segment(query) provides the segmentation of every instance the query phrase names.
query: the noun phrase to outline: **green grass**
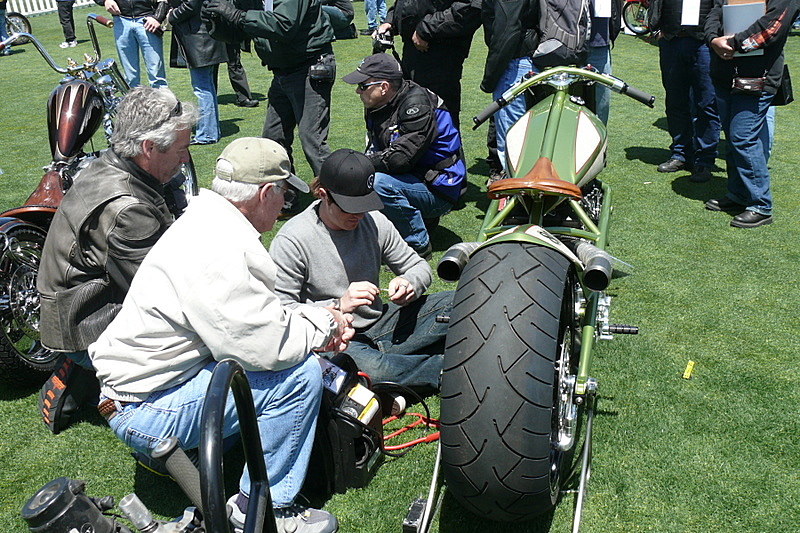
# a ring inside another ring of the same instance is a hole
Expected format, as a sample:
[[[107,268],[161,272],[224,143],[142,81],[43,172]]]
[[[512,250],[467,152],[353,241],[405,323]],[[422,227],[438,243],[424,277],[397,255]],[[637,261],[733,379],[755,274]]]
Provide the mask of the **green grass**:
[[[659,175],[654,167],[669,156],[656,47],[642,40],[621,35],[613,52],[615,74],[659,98],[654,110],[617,95],[612,102],[608,166],[603,175],[616,194],[609,251],[637,267],[633,275],[612,281],[612,322],[639,325],[642,333],[599,344],[592,374],[599,382],[599,413],[595,422],[594,466],[583,517],[584,532],[722,532],[794,532],[800,519],[800,440],[797,312],[800,229],[800,186],[797,179],[800,108],[795,104],[778,110],[776,140],[771,164],[776,223],[753,231],[729,228],[729,215],[704,211],[702,202],[725,191],[724,170],[706,184],[692,185],[685,174]],[[158,516],[175,517],[188,502],[171,483],[136,468],[126,449],[90,409],[81,423],[55,437],[45,429],[36,411],[36,389],[2,387],[0,399],[0,532],[26,532],[18,511],[40,486],[60,475],[85,480],[91,496],[113,495],[117,499],[134,490]],[[49,158],[44,115],[47,94],[59,79],[28,44],[0,62],[0,207],[18,206],[35,187]],[[426,492],[435,446],[427,444],[383,465],[369,487],[334,496],[325,507],[339,517],[344,532],[397,532],[411,499]],[[463,132],[471,182],[466,207],[445,217],[434,236],[435,260],[451,243],[474,238],[485,202],[485,129]],[[223,71],[219,86],[224,144],[192,148],[202,183],[208,185],[217,153],[233,138],[261,133],[265,102],[257,109],[237,108]],[[566,495],[552,515],[534,523],[502,526],[468,515],[447,496],[434,532],[570,531],[574,496]],[[353,88],[339,81],[334,88],[330,144],[332,149],[363,146],[362,108]],[[462,125],[491,99],[477,90],[486,51],[479,31],[465,68]],[[364,37],[335,44],[340,77],[354,68],[371,47]],[[55,47],[62,39],[55,14],[31,18],[34,30],[60,63],[68,54]],[[270,76],[254,56],[243,57],[254,93],[263,100]],[[168,71],[169,86],[183,99],[193,100],[186,71]],[[800,38],[796,33],[789,38],[787,58],[794,73],[800,72]],[[78,27],[80,46],[68,53],[88,51],[85,26]],[[302,154],[296,160],[299,176],[312,179]],[[689,359],[696,363],[691,380],[680,377]],[[102,31],[105,52],[113,52],[109,31]],[[360,28],[364,27],[362,3],[355,4]],[[90,9],[79,8],[75,16],[80,21]],[[435,291],[451,287],[437,281]]]

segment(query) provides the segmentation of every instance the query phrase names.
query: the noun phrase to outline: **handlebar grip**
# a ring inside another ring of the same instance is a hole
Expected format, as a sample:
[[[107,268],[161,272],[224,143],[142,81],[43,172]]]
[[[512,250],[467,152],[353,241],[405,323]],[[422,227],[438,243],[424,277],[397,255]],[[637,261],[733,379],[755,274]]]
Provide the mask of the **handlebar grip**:
[[[477,115],[473,119],[474,125],[472,129],[475,130],[501,108],[505,106],[506,102],[501,98],[494,101]]]
[[[90,14],[89,17],[90,17],[97,22],[102,25],[108,28],[112,28],[114,23],[113,24],[113,20],[107,18],[101,15],[94,14]]]
[[[651,108],[655,107],[654,106],[655,98],[654,96],[626,84],[621,93],[625,94],[630,97],[646,105]]]

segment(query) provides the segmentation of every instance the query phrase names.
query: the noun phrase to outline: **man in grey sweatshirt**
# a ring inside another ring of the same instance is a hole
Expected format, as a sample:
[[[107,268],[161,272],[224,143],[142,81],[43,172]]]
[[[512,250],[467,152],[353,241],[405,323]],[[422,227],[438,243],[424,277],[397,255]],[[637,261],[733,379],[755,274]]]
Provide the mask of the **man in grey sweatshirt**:
[[[307,304],[338,307],[342,312],[352,313],[355,333],[347,352],[373,381],[393,381],[425,393],[438,391],[447,323],[436,322],[437,315],[449,315],[452,304],[453,291],[425,295],[433,277],[429,265],[407,245],[390,221],[378,211],[384,206],[372,187],[375,170],[368,158],[359,152],[343,149],[331,154],[311,188],[318,199],[300,214],[285,224],[272,241],[269,252],[278,268],[275,290],[282,302],[288,306]],[[386,289],[379,288],[381,263],[387,265],[395,275]],[[381,300],[382,291],[389,302]]]

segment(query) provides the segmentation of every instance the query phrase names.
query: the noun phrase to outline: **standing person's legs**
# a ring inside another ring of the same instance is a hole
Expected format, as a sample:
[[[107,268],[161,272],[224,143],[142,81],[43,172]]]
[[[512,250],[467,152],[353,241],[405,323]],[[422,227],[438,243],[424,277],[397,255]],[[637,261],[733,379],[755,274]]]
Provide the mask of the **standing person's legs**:
[[[60,23],[64,37],[64,41],[67,43],[75,42],[76,40],[73,15],[73,10],[74,0],[60,0],[56,2],[58,13]]]
[[[707,46],[701,41],[697,40],[692,43],[695,48],[693,65],[691,65],[692,77],[691,83],[694,115],[693,127],[695,156],[694,160],[695,172],[699,171],[697,167],[710,168],[715,166],[721,126],[717,108],[715,91],[710,76],[710,52]]]
[[[506,164],[505,152],[506,148],[506,137],[508,129],[525,113],[526,109],[525,97],[520,96],[494,114],[498,157],[504,168]],[[531,71],[537,71],[529,57],[514,58],[509,64],[498,82],[497,86],[493,92],[493,99],[498,99],[505,91],[525,74]]]
[[[610,47],[606,46],[597,46],[599,47],[588,46],[589,53],[587,59],[587,63],[598,69],[601,73],[608,74],[612,74]],[[607,124],[610,111],[610,88],[599,83],[595,85],[596,114],[604,124]]]
[[[294,139],[294,129],[297,125],[291,99],[292,82],[288,78],[292,75],[273,72],[273,79],[267,94],[267,107],[265,123],[262,132],[262,137],[273,140],[283,146],[289,157],[293,162],[292,147]]]
[[[139,25],[135,20],[129,18],[118,16],[113,16],[113,28],[118,57],[125,78],[130,87],[134,87],[140,85],[140,68],[138,38],[136,32],[136,26]]]
[[[658,40],[659,48],[659,61],[661,72],[662,84],[665,90],[665,111],[668,131],[672,140],[670,147],[670,160],[681,162],[687,167],[692,166],[694,159],[694,144],[692,108],[690,97],[690,91],[692,82],[691,73],[691,67],[694,60],[694,51],[690,55],[690,63],[686,59],[686,41],[695,41],[687,37],[677,37],[671,40],[662,39]],[[681,165],[672,164],[668,161],[659,166],[659,172],[669,172],[678,170]]]
[[[327,141],[330,125],[330,110],[332,87],[334,80],[313,80],[305,75],[303,80],[295,80],[298,85],[296,94],[303,99],[297,102],[296,109],[298,128],[298,133],[305,156],[315,176],[319,175],[323,163],[331,153]],[[302,87],[298,86],[301,81]]]
[[[162,36],[146,31],[141,22],[144,19],[139,19],[137,30],[138,45],[141,50],[150,86],[155,88],[168,86],[167,85],[163,52],[163,40]]]
[[[6,26],[6,9],[0,9],[0,40],[4,40],[8,38]],[[11,55],[11,47],[7,46],[1,53],[3,55]]]
[[[253,102],[250,89],[245,70],[241,62],[241,51],[238,43],[228,43],[226,49],[228,58],[227,67],[228,77],[232,88],[236,96],[236,105],[242,106],[253,107],[256,105],[250,103]]]
[[[216,77],[218,69],[218,65],[196,68],[189,68],[190,75],[193,91],[198,100],[199,119],[196,128],[194,141],[199,144],[212,144],[218,142],[220,138],[219,119],[216,85]]]

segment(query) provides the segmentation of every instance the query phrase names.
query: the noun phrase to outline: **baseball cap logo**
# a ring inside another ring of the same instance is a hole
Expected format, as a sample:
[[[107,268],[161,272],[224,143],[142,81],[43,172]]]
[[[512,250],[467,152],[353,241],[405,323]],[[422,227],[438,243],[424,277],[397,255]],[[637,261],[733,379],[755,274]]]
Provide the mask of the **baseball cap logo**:
[[[374,184],[375,174],[373,173],[367,177],[366,183],[368,190],[374,190]]]

